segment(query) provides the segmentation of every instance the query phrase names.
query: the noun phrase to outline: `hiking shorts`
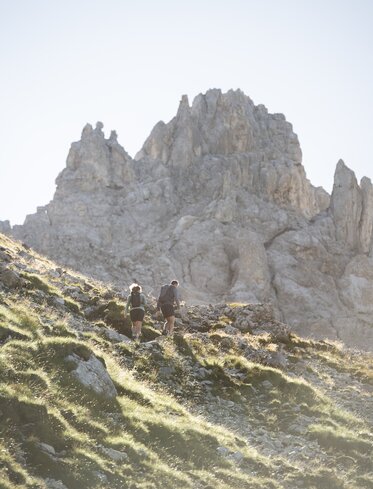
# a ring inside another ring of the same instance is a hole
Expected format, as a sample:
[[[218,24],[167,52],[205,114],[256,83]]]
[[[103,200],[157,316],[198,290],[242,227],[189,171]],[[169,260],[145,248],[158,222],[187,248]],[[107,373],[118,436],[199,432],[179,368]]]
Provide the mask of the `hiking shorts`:
[[[161,305],[161,310],[163,315],[165,319],[169,317],[174,316],[175,314],[174,308],[172,304],[163,304],[165,305]]]
[[[143,321],[145,313],[143,309],[139,308],[138,309],[136,308],[137,309],[132,309],[130,312],[130,317],[132,322],[139,321]]]

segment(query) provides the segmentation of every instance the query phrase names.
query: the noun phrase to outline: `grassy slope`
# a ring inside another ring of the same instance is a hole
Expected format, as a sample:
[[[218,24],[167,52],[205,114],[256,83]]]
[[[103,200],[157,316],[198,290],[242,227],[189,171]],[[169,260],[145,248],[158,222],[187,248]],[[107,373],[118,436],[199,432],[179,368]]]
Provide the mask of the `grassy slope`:
[[[372,446],[371,421],[365,416],[372,384],[372,357],[345,352],[334,345],[303,340],[293,336],[286,346],[287,368],[282,370],[264,365],[263,358],[278,346],[271,333],[243,334],[241,344],[229,337],[222,327],[231,321],[226,316],[212,323],[205,334],[181,328],[174,340],[163,338],[137,346],[132,343],[111,341],[107,335],[108,327],[129,333],[129,325],[122,320],[123,305],[117,293],[106,286],[69,271],[61,272],[56,265],[0,234],[0,262],[21,274],[23,283],[17,288],[3,287],[0,291],[0,407],[1,421],[0,444],[0,488],[45,488],[47,479],[60,480],[68,488],[257,488],[365,488],[373,487],[372,465],[369,456]],[[65,359],[71,352],[86,360],[93,354],[103,361],[117,389],[118,395],[115,399],[105,399],[82,387],[72,376]],[[280,437],[298,438],[300,444],[314,446],[315,458],[283,451],[280,445],[275,455],[260,440],[261,435],[275,442]],[[144,333],[147,340],[158,337],[152,316],[147,315]],[[185,326],[202,320],[198,308],[189,311]],[[306,433],[297,433],[295,427],[304,425],[305,418],[308,422]],[[243,354],[242,342],[253,351],[253,357]],[[195,375],[198,369],[204,370],[205,382]],[[349,404],[351,396],[361,396],[361,402]],[[44,443],[54,448],[54,454],[42,447]],[[115,460],[113,453],[123,457],[119,462]],[[265,329],[266,317],[260,326]]]

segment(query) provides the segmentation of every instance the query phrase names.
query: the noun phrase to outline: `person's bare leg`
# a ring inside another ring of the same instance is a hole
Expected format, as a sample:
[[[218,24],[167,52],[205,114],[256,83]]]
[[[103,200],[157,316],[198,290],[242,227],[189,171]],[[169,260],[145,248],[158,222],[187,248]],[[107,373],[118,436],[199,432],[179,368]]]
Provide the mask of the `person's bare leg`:
[[[141,331],[142,321],[136,321],[136,323],[135,332],[138,337],[141,335]]]
[[[141,331],[142,321],[134,321],[132,327],[132,335],[134,339],[138,339],[141,334]]]
[[[175,320],[175,316],[172,316],[172,322],[170,328],[170,334],[173,334],[174,330]]]
[[[171,316],[165,319],[168,321],[166,323],[166,327],[165,327],[167,335],[168,334],[173,334],[175,318],[175,316]]]

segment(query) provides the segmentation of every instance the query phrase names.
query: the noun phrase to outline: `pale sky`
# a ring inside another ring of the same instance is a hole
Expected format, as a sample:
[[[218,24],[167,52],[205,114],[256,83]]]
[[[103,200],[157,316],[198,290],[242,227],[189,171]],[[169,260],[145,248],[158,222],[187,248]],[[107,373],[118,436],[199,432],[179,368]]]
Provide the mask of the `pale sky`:
[[[330,193],[336,164],[341,157],[360,180],[363,175],[373,179],[371,140],[373,135],[373,0],[53,0],[0,0],[0,135],[0,220],[10,219],[12,224],[22,223],[26,215],[35,212],[37,206],[46,204],[53,198],[56,176],[63,169],[71,142],[79,140],[83,125],[102,120],[107,138],[113,128],[117,131],[119,142],[131,156],[135,155],[158,120],[168,122],[176,113],[181,95],[188,94],[190,104],[196,95],[211,88],[226,90],[240,88],[257,104],[264,104],[270,112],[283,112],[298,135],[303,153],[303,162],[308,177],[315,186],[321,185]]]

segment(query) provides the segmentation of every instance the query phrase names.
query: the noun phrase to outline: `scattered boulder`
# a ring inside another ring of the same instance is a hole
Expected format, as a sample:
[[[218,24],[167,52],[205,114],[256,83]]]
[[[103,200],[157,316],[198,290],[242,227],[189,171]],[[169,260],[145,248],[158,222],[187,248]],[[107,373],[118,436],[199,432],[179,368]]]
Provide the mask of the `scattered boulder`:
[[[13,259],[12,258],[9,252],[6,250],[0,248],[0,262],[9,262]]]
[[[52,296],[51,303],[58,308],[65,308],[65,300],[63,298],[59,297],[53,297]]]
[[[71,374],[73,377],[88,389],[99,395],[109,399],[117,396],[117,391],[106,369],[100,360],[95,355],[91,354],[88,360],[85,360],[73,353],[65,358],[65,362],[71,367],[73,367]]]
[[[236,463],[238,466],[243,461],[244,457],[244,455],[240,452],[239,451],[233,452],[229,449],[221,446],[217,448],[217,450],[218,454],[223,457],[230,459]]]
[[[271,337],[272,341],[279,343],[288,344],[291,342],[291,329],[286,325],[282,323],[277,322],[273,322],[272,324],[271,331]]]
[[[233,326],[229,325],[224,328],[224,332],[229,335],[238,335],[240,332],[240,330]]]
[[[101,446],[100,449],[102,453],[106,455],[112,460],[116,462],[122,462],[129,459],[127,453],[123,452],[110,448]]]
[[[237,451],[230,455],[230,457],[235,463],[239,465],[244,460],[244,456],[241,452]]]
[[[234,343],[233,339],[227,336],[228,337],[225,337],[221,338],[220,343],[221,348],[228,350],[229,349],[233,347]]]
[[[118,342],[118,343],[122,342],[127,343],[132,343],[132,341],[126,336],[121,334],[116,331],[105,327],[103,330],[105,335],[110,341],[114,342]]]
[[[270,356],[267,358],[266,363],[267,365],[273,367],[273,368],[284,369],[287,367],[287,359],[282,350],[280,349],[281,350],[271,353]]]
[[[228,456],[230,454],[230,450],[228,448],[224,447],[217,447],[217,451],[219,455],[224,456]]]
[[[23,281],[19,274],[13,270],[12,270],[8,268],[0,272],[0,282],[1,282],[6,286],[10,288],[16,288],[22,286],[23,282]]]
[[[38,445],[41,450],[49,455],[54,456],[56,455],[56,451],[55,451],[54,447],[46,443],[40,442],[42,443],[38,443]]]
[[[46,478],[48,479],[45,479],[45,484],[47,488],[48,489],[69,489],[61,482],[63,481],[57,480],[59,481],[50,478]]]

